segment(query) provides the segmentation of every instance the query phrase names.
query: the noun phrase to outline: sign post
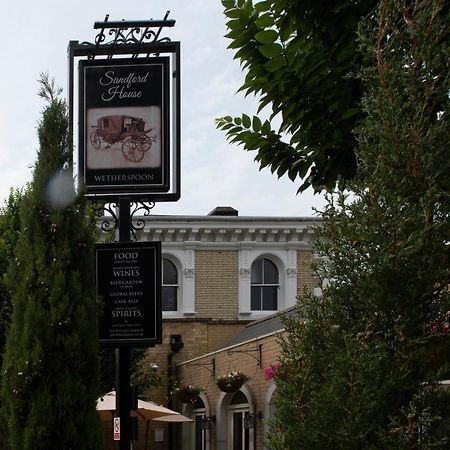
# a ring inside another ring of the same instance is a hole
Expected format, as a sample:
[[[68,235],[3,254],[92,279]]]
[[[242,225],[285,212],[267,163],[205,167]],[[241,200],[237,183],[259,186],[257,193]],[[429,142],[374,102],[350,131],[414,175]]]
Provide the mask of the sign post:
[[[119,450],[131,450],[131,429],[130,346],[153,346],[161,342],[161,243],[131,243],[131,236],[134,232],[133,215],[139,208],[131,212],[131,204],[153,203],[157,201],[177,201],[181,196],[180,149],[181,144],[180,129],[180,44],[160,35],[163,28],[175,26],[175,20],[167,20],[168,11],[163,20],[126,21],[108,22],[108,15],[103,22],[96,22],[93,27],[99,31],[94,43],[70,41],[68,49],[69,69],[69,127],[72,135],[74,126],[74,92],[78,86],[78,163],[79,179],[88,199],[101,204],[97,211],[109,211],[115,223],[111,228],[101,228],[114,236],[118,229],[119,242],[115,244],[98,244],[97,249],[97,289],[104,303],[100,321],[100,344],[116,347],[116,416],[114,420],[114,440],[119,440]],[[74,60],[78,60],[79,77],[74,76]],[[108,209],[106,205],[115,205]]]

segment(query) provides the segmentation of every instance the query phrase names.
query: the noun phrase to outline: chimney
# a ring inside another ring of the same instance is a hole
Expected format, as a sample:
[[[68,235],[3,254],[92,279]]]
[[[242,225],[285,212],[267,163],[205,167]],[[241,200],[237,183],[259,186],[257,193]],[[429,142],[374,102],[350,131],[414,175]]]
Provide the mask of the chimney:
[[[238,211],[235,209],[229,206],[217,206],[217,207],[212,210],[212,211],[208,213],[208,216],[238,216]]]

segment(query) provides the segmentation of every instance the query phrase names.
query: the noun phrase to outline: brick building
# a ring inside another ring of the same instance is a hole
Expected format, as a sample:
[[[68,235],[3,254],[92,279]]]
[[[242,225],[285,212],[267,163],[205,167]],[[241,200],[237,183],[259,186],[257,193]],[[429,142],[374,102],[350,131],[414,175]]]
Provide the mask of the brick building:
[[[163,257],[163,343],[148,351],[145,367],[155,367],[162,383],[139,395],[182,412],[196,421],[189,423],[166,424],[158,422],[140,423],[139,438],[133,445],[134,450],[154,449],[213,450],[263,450],[265,419],[270,416],[270,401],[275,385],[263,379],[263,369],[276,361],[279,350],[275,335],[283,329],[276,313],[290,309],[295,304],[297,295],[304,287],[314,288],[316,283],[311,271],[313,226],[319,219],[291,217],[251,217],[239,216],[237,211],[229,207],[217,207],[206,216],[150,216],[137,236],[140,241],[161,241]],[[213,377],[234,370],[243,370],[251,378],[235,396],[219,392]],[[177,381],[203,386],[205,390],[197,404],[181,404],[173,394],[174,385]],[[241,436],[237,436],[239,425]]]

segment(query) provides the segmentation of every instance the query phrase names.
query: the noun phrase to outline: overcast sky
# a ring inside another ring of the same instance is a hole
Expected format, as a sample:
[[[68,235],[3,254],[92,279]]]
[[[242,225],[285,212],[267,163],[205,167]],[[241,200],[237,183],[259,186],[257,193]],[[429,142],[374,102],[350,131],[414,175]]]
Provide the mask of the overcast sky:
[[[312,216],[314,207],[320,208],[323,203],[322,198],[309,192],[296,196],[297,185],[286,179],[279,180],[266,168],[261,173],[253,159],[255,155],[227,142],[224,133],[215,129],[214,118],[225,115],[239,115],[244,112],[250,115],[256,112],[256,101],[235,93],[242,83],[243,75],[237,61],[233,60],[233,50],[226,50],[225,21],[220,0],[135,0],[131,3],[120,0],[82,0],[72,1],[50,0],[26,0],[21,2],[7,2],[2,11],[3,20],[0,32],[2,70],[0,74],[1,97],[0,108],[0,200],[2,205],[11,187],[21,187],[31,179],[31,167],[35,161],[38,145],[36,129],[44,103],[37,96],[39,73],[48,72],[67,92],[67,45],[70,40],[93,42],[95,37],[94,22],[103,20],[107,13],[112,20],[162,19],[166,11],[170,10],[170,18],[176,20],[176,26],[165,34],[181,42],[182,72],[182,199],[175,203],[158,204],[153,211],[157,214],[206,214],[217,206],[232,206],[239,210],[239,215]]]

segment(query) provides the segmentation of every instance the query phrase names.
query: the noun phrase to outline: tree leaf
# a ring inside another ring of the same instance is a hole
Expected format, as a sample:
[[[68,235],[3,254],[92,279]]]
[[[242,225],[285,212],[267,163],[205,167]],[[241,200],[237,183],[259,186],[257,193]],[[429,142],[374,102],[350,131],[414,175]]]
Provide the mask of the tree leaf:
[[[255,23],[258,27],[262,29],[273,26],[274,24],[274,20],[271,14],[264,14],[260,16],[255,20]]]
[[[277,71],[283,67],[286,67],[286,61],[284,57],[282,56],[278,56],[280,57],[273,58],[268,61],[264,64],[264,68],[268,71],[273,73]]]
[[[255,35],[256,40],[264,44],[269,44],[275,42],[279,37],[278,33],[274,30],[262,30],[264,31],[260,31],[257,33]]]
[[[262,55],[268,58],[274,58],[281,55],[282,51],[282,48],[280,44],[276,43],[272,43],[268,44],[265,44],[258,47],[259,50]]]
[[[252,126],[254,131],[256,132],[260,132],[262,125],[262,123],[259,117],[255,116],[253,116]]]
[[[243,114],[242,117],[242,125],[246,128],[250,128],[251,124],[251,120],[249,116],[245,114]]]
[[[263,1],[256,3],[254,6],[255,10],[259,11],[257,12],[262,12],[269,11],[271,6],[271,2],[269,1]]]

